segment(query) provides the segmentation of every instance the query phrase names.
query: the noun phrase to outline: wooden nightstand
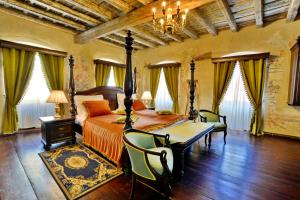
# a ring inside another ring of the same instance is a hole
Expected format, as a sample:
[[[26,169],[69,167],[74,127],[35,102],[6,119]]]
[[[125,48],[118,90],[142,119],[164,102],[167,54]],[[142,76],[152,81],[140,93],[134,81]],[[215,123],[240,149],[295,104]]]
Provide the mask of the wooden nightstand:
[[[155,110],[155,107],[147,107],[148,110]]]
[[[41,123],[41,127],[42,141],[44,145],[44,150],[49,150],[52,144],[65,141],[71,141],[73,144],[76,143],[75,130],[74,132],[75,122],[74,118],[63,118],[57,119],[52,116],[48,116],[50,117],[41,117],[40,119]]]

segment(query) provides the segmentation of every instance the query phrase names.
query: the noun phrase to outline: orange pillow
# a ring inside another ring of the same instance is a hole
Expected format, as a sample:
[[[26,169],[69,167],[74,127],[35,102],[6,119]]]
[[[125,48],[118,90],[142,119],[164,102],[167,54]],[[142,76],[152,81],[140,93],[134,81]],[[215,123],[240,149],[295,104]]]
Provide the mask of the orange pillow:
[[[101,100],[99,101],[84,101],[83,104],[85,107],[87,111],[89,117],[91,117],[103,115],[111,114],[112,112],[109,106],[109,101],[105,100]]]
[[[133,103],[133,110],[137,110],[135,111],[139,110],[143,110],[147,108],[146,107],[142,101],[137,99],[138,100],[134,100]]]

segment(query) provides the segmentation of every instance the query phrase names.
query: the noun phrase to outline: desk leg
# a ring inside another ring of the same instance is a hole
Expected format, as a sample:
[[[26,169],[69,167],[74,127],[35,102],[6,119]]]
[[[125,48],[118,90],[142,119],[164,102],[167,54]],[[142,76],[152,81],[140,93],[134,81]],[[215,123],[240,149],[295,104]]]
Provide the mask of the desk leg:
[[[183,175],[184,173],[184,149],[174,149],[173,153],[174,155],[174,164],[173,177],[175,181],[179,181]]]
[[[208,142],[208,146],[211,147],[211,135],[213,134],[209,133],[209,139],[208,137],[209,141]]]

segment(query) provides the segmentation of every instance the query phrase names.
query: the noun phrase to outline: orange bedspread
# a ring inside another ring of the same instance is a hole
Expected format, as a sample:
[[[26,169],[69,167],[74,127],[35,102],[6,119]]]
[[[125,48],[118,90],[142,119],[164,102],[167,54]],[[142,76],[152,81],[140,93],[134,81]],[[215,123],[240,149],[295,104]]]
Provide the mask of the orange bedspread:
[[[113,114],[109,114],[111,115],[106,115],[89,118],[85,121],[83,128],[83,142],[84,144],[93,148],[101,153],[116,164],[120,166],[120,161],[122,153],[123,147],[123,140],[122,140],[124,124],[120,124],[112,123],[121,115]],[[146,131],[150,131],[155,130],[166,127],[174,123],[183,119],[183,117],[179,115],[157,115],[155,111],[146,112],[144,113],[135,113],[139,119],[133,124],[133,128]]]

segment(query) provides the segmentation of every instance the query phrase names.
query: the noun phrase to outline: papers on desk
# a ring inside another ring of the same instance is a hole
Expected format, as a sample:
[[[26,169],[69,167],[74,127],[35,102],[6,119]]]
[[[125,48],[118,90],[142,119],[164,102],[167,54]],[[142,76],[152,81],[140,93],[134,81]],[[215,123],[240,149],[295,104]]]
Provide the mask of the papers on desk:
[[[188,141],[201,133],[206,131],[212,127],[213,127],[213,124],[211,123],[198,122],[194,123],[195,122],[189,120],[181,123],[178,123],[172,126],[170,126],[166,128],[154,131],[154,133],[164,135],[169,134],[170,136],[170,142],[171,144],[176,143],[184,143]]]

